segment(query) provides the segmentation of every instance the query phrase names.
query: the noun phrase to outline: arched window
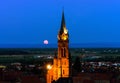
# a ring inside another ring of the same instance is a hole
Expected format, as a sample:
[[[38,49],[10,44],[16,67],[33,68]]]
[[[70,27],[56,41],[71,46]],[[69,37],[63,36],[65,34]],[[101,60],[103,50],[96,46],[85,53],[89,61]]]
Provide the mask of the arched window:
[[[61,50],[61,55],[62,57],[66,57],[66,51],[65,47],[62,47]]]
[[[64,46],[64,57],[66,57],[66,50]]]
[[[63,69],[63,75],[65,73]]]
[[[63,48],[61,48],[61,56],[63,57],[64,56],[63,53]]]

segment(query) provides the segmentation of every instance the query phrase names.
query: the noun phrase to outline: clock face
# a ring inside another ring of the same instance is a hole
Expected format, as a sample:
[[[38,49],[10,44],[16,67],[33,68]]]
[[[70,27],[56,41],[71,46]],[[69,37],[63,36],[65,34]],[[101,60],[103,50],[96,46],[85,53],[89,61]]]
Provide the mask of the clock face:
[[[64,34],[62,34],[62,40],[67,40],[68,39],[68,35]]]

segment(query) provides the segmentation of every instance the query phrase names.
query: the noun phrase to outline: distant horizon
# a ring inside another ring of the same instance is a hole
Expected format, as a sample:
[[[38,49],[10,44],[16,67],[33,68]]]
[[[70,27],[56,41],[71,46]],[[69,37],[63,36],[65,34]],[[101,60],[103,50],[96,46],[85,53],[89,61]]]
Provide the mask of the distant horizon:
[[[70,43],[69,46],[71,48],[120,48],[120,43],[119,42],[115,43],[112,43],[108,42],[110,43],[106,42],[108,43],[103,42],[105,43]],[[57,44],[53,43],[55,44],[46,44],[48,45],[44,44],[0,44],[0,48],[57,48]]]

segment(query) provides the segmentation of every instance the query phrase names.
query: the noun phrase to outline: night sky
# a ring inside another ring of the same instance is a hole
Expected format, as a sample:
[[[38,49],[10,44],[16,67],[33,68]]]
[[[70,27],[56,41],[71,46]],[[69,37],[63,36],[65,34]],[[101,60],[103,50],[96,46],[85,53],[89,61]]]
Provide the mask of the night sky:
[[[115,42],[120,43],[120,0],[0,0],[0,44],[43,44],[43,40],[47,39],[49,42],[49,44],[57,44],[57,34],[60,28],[61,22],[62,12],[64,8],[64,10],[66,25],[67,28],[69,32],[70,38],[70,43],[117,43]]]

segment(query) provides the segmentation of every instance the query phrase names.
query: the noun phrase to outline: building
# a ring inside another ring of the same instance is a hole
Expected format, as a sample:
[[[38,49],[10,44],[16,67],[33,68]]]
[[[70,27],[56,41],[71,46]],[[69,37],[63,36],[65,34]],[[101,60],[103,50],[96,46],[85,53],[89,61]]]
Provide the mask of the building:
[[[47,68],[48,68],[47,75],[47,83],[56,82],[59,80],[60,82],[61,80],[59,79],[63,79],[65,80],[66,78],[66,81],[69,80],[69,79],[71,75],[71,67],[70,63],[71,59],[70,61],[69,45],[69,37],[68,30],[66,28],[64,15],[64,11],[62,14],[62,18],[61,25],[59,32],[57,36],[58,40],[58,54],[56,55],[55,56],[53,60],[53,64],[52,66],[48,65]]]
[[[107,73],[97,73],[95,72],[93,73],[88,72],[84,73],[86,72],[83,73],[81,72],[77,74],[77,75],[72,77],[73,81],[73,83],[120,83],[120,79],[119,76],[120,78],[120,73],[109,73],[111,72]]]

